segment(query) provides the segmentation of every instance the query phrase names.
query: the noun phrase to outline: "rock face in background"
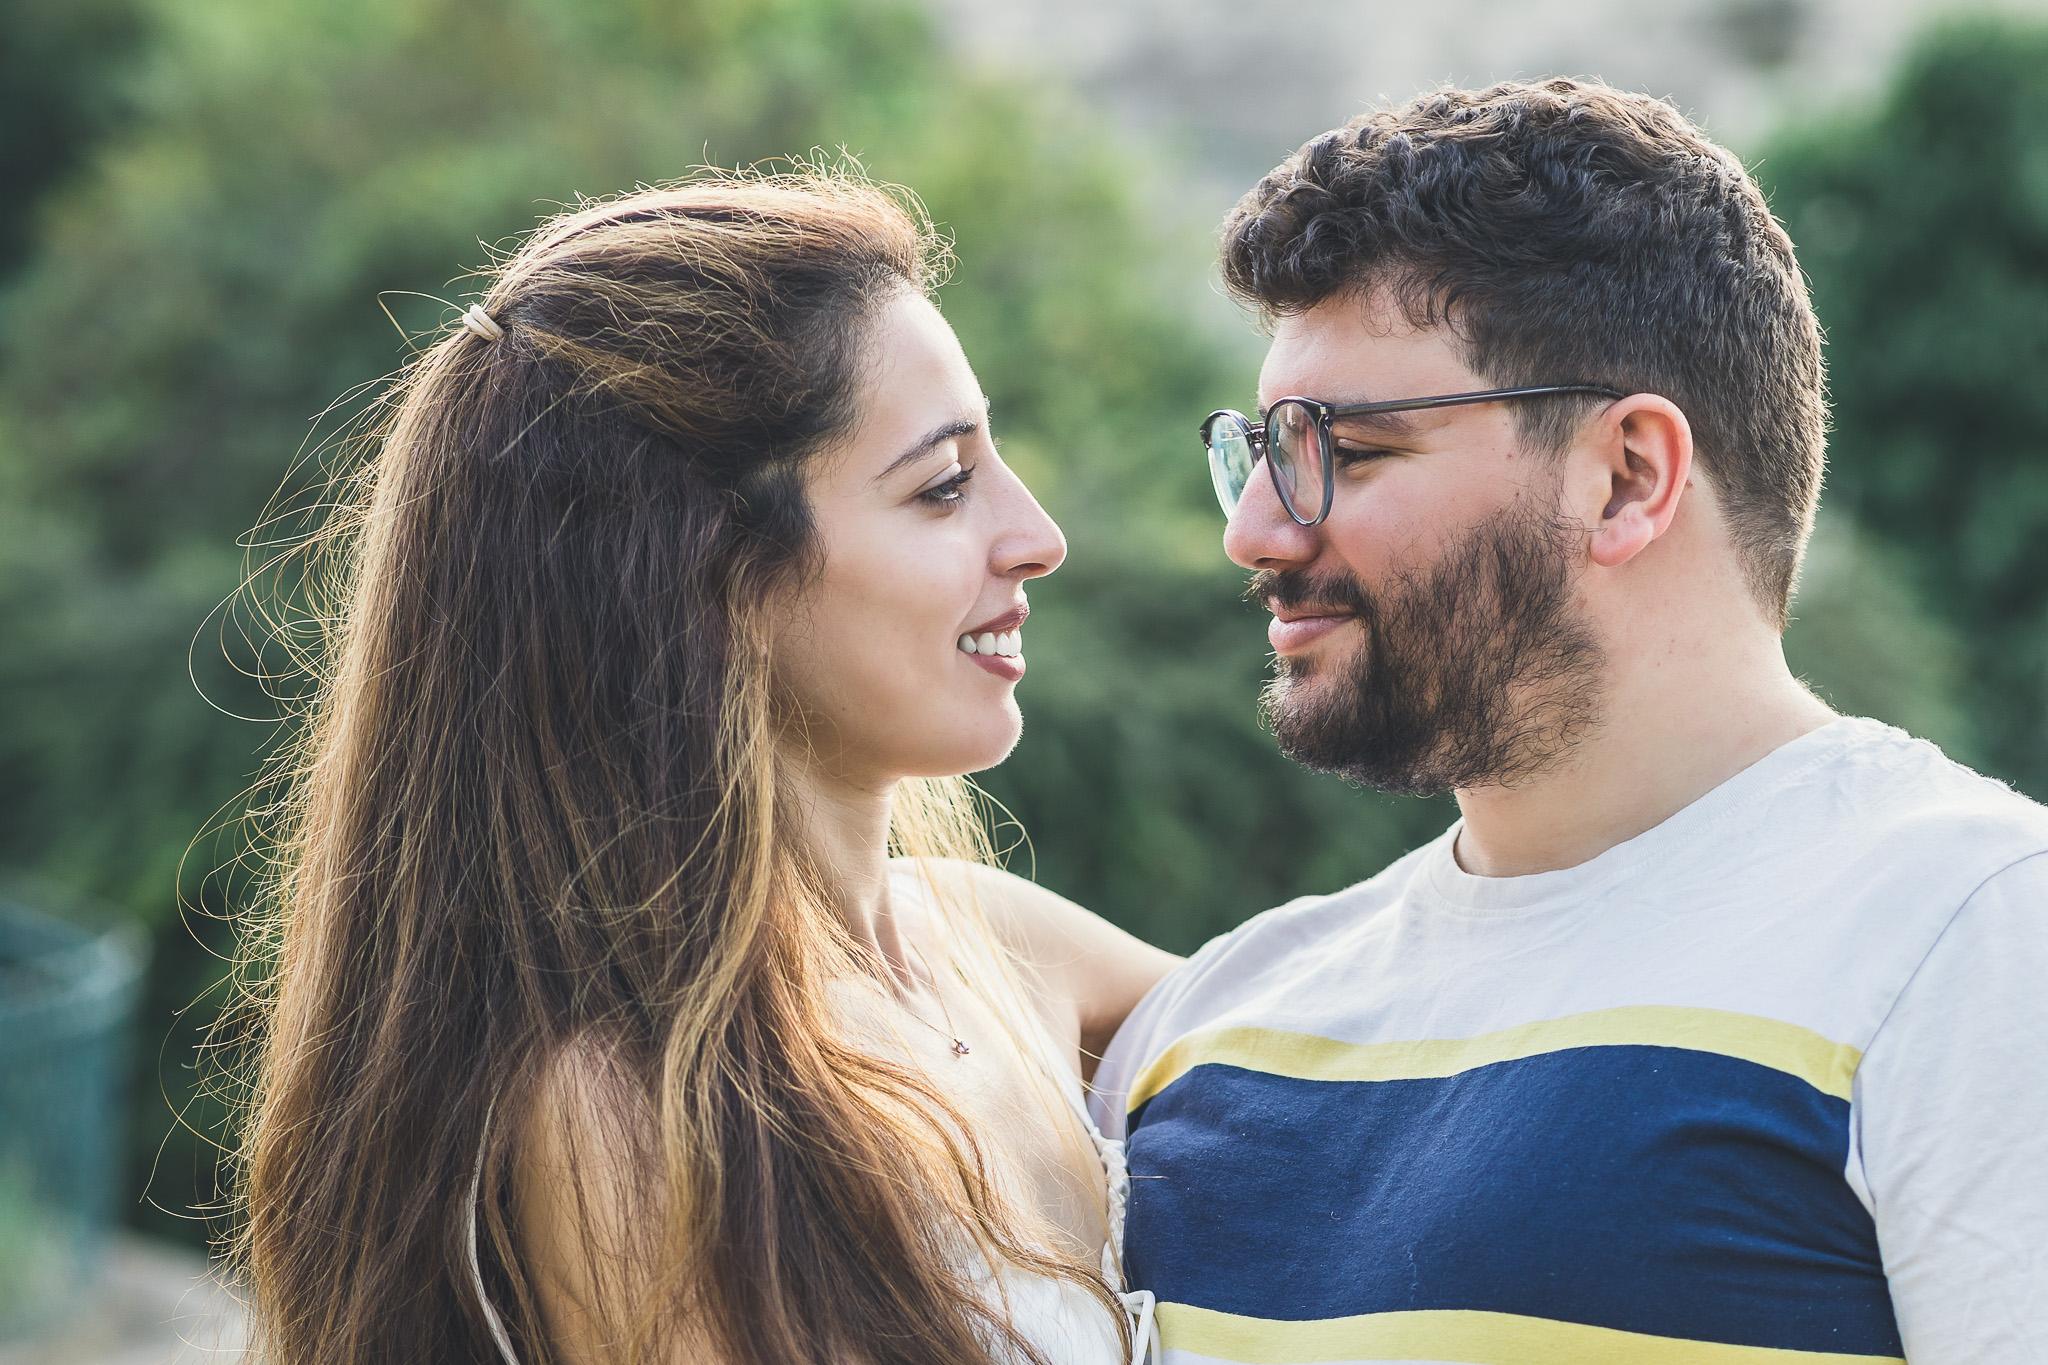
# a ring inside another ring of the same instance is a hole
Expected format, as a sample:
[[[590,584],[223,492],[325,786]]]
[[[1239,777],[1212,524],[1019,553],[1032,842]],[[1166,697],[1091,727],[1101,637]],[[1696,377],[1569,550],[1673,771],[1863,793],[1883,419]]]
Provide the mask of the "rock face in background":
[[[1217,218],[1244,186],[1307,138],[1379,103],[1396,102],[1440,82],[1471,86],[1557,74],[1591,75],[1671,99],[1719,140],[1746,152],[1766,133],[1876,89],[1916,30],[1961,8],[1951,0],[1597,0],[1439,0],[1404,6],[1377,0],[1267,0],[1253,8],[1236,0],[930,0],[932,10],[959,53],[980,65],[1035,68],[1158,144],[1179,150],[1200,201],[1193,210]],[[2048,16],[2048,0],[1996,0],[1966,6],[1971,11]]]

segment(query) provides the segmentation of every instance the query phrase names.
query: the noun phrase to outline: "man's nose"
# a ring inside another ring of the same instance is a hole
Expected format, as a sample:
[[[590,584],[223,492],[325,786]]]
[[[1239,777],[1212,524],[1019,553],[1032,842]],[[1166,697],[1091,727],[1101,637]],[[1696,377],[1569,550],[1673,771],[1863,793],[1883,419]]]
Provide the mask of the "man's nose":
[[[1294,568],[1314,558],[1320,528],[1303,527],[1291,518],[1280,499],[1265,461],[1261,459],[1252,469],[1252,473],[1227,524],[1223,540],[1226,555],[1241,567],[1252,570]]]

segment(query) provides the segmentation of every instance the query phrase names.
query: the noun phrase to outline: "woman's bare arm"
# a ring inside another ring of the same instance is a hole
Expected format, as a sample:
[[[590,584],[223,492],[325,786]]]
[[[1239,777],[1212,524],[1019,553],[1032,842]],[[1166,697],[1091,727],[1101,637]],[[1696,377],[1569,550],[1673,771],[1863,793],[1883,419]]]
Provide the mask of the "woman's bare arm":
[[[558,1358],[570,1365],[609,1365],[622,1357],[625,1334],[635,1327],[657,1279],[651,1263],[667,1208],[658,1161],[651,1161],[651,1115],[595,1048],[571,1046],[549,1066],[522,1127],[513,1166],[515,1224],[524,1263],[531,1274],[540,1309]],[[723,1357],[686,1319],[662,1330],[663,1349],[654,1359],[681,1365],[717,1365]]]

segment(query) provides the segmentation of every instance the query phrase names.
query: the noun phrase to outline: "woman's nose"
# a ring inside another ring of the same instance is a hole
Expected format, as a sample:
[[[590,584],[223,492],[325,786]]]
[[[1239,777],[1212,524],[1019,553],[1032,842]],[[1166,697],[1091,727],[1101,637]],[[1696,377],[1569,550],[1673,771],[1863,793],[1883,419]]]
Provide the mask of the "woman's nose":
[[[1066,555],[1066,541],[1059,527],[1015,474],[1005,469],[1011,487],[1004,511],[1005,525],[993,548],[992,566],[999,575],[1032,578],[1044,576],[1059,567]]]

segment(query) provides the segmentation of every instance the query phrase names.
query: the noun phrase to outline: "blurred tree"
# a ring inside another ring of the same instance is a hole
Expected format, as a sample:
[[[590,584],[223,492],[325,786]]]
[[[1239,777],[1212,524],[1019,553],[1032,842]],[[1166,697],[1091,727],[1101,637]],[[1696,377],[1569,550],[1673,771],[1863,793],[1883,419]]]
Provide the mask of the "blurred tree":
[[[1932,609],[1917,590],[1905,552],[1861,529],[1843,513],[1828,511],[1820,518],[1803,572],[1785,649],[1790,667],[1841,713],[1878,717],[1937,744],[1958,761],[1996,772],[1971,709],[1962,702],[1968,655],[1959,625]]]
[[[1998,774],[2048,798],[2048,387],[2040,379],[2048,369],[2048,25],[1984,19],[1939,28],[1916,49],[1874,111],[1795,130],[1758,167],[1800,251],[1828,337],[1835,415],[1827,501],[1896,548],[1895,561],[1960,634],[1964,661],[1955,682]],[[1883,666],[1907,666],[1903,652]]]
[[[1208,224],[1153,221],[1140,189],[1159,169],[1042,87],[958,67],[908,0],[302,0],[146,0],[150,37],[135,122],[39,214],[32,255],[0,306],[0,749],[0,859],[93,891],[158,927],[147,1053],[173,1014],[216,982],[248,868],[237,862],[239,796],[273,735],[280,704],[245,673],[270,673],[285,698],[298,686],[247,600],[216,614],[242,573],[237,545],[282,483],[303,512],[363,386],[403,358],[378,297],[414,332],[450,325],[454,310],[397,291],[465,296],[454,275],[559,201],[775,154],[847,146],[878,175],[914,186],[956,238],[960,268],[942,299],[989,394],[1006,453],[1069,533],[1069,565],[1035,590],[1025,744],[987,783],[1029,830],[1044,880],[1156,941],[1183,950],[1271,903],[1364,876],[1443,827],[1447,804],[1380,799],[1298,771],[1275,754],[1254,710],[1265,650],[1258,616],[1241,604],[1192,429],[1201,413],[1250,390],[1258,343],[1209,288]],[[1853,559],[1855,628],[1815,638],[1814,676],[1824,681],[1842,653],[1872,712],[1940,717],[1945,675],[1871,670],[1887,647],[1935,650],[1882,554]],[[191,1041],[212,1007],[204,1000],[163,1044],[136,1136],[137,1186],[167,1128],[156,1087],[202,1131],[217,1131],[223,1116],[194,1092]],[[173,1131],[152,1196],[173,1211],[207,1198],[212,1167],[204,1146],[184,1127]],[[180,882],[180,856],[217,809],[229,827],[197,845]],[[251,534],[254,558],[294,525],[288,514]]]
[[[8,190],[0,205],[0,277],[10,274],[20,261],[42,195],[72,172],[97,140],[119,126],[131,103],[127,83],[130,62],[142,42],[143,28],[136,0],[12,0],[0,17],[0,130],[0,183]]]

